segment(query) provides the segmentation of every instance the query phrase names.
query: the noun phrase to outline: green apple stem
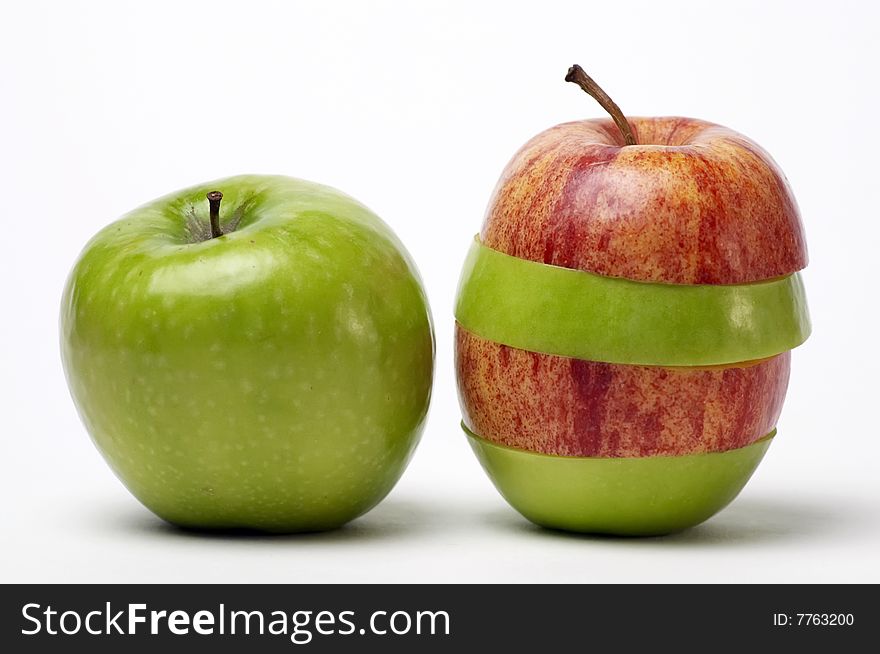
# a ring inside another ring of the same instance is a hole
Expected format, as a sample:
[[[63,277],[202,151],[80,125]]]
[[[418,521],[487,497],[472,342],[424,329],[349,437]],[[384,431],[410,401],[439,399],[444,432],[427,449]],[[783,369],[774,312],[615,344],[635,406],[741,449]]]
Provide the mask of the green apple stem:
[[[223,233],[220,227],[219,214],[220,205],[223,195],[221,191],[212,191],[207,194],[207,198],[209,202],[210,210],[210,218],[211,238],[216,238],[223,235]]]
[[[565,81],[574,83],[592,97],[609,113],[622,134],[626,145],[636,145],[637,141],[630,125],[620,108],[604,91],[579,65],[575,64],[568,69]]]

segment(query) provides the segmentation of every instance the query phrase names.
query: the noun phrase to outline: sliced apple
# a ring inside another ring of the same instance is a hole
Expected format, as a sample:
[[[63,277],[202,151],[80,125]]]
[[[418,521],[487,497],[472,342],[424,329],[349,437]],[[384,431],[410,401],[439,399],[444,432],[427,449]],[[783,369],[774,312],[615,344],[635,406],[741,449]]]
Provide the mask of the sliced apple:
[[[722,509],[736,497],[751,476],[767,450],[775,432],[749,446],[723,452],[670,457],[664,456],[637,458],[596,458],[551,456],[501,446],[482,439],[462,425],[475,454],[495,486],[510,505],[531,521],[542,526],[569,531],[623,535],[659,535],[679,531],[701,523]]]
[[[609,119],[585,120],[560,124],[536,135],[517,152],[502,173],[488,205],[481,233],[483,242],[494,249],[524,259],[616,277],[646,281],[685,284],[739,284],[784,276],[805,268],[808,259],[803,225],[795,198],[783,172],[764,149],[740,133],[706,121],[675,117],[628,117],[638,144],[625,145],[618,127]]]
[[[767,359],[712,367],[661,367],[603,363],[520,350],[481,338],[457,325],[455,329],[455,365],[463,422],[470,430],[497,444],[541,453],[574,456],[638,457],[656,455],[679,455],[739,448],[764,437],[777,423],[785,397],[790,370],[790,352]]]
[[[722,364],[765,358],[787,351],[803,343],[811,331],[803,284],[798,273],[768,281],[734,285],[684,285],[630,281],[525,260],[488,248],[476,238],[467,257],[460,281],[455,316],[463,326],[481,337],[521,349],[603,362],[646,365],[685,366]]]

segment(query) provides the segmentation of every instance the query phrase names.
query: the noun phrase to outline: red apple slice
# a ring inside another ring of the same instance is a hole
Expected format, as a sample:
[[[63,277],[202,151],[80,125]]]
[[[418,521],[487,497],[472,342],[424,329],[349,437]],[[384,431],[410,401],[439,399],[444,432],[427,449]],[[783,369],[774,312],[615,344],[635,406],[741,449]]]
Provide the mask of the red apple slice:
[[[807,262],[805,238],[796,201],[781,170],[762,148],[738,132],[704,121],[685,118],[628,118],[639,143],[624,146],[621,132],[609,118],[565,123],[542,132],[527,142],[506,166],[489,203],[480,238],[486,246],[519,258],[633,280],[687,284],[740,284],[784,276],[804,268]]]
[[[481,338],[455,324],[455,355],[459,395],[465,426],[489,441],[510,447],[547,454],[588,457],[639,457],[721,451],[742,447],[763,437],[774,428],[783,404],[790,372],[789,352],[758,361],[710,367],[666,367],[611,364],[520,350]]]

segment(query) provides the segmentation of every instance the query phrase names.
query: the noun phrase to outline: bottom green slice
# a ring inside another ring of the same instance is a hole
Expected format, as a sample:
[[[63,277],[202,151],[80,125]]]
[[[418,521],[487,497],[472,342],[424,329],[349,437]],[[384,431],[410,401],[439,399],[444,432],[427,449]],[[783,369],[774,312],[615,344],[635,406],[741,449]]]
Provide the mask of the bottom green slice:
[[[732,501],[746,484],[767,450],[776,431],[745,447],[727,451],[679,456],[661,456],[638,458],[599,458],[554,456],[500,446],[475,435],[462,425],[476,456],[498,490],[508,503],[530,521],[545,527],[580,532],[622,535],[662,535],[692,527],[708,519]]]

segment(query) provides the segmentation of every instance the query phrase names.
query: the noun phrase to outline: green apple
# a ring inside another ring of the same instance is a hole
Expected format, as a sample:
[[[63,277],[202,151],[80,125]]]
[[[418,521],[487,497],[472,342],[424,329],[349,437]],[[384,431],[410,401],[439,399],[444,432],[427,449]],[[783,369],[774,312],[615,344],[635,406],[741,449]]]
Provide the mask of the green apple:
[[[759,359],[783,353],[803,343],[811,332],[803,281],[798,273],[760,282],[723,285],[690,285],[634,281],[540,263],[502,253],[474,240],[462,271],[455,314],[461,326],[486,339],[520,349],[595,361],[639,365],[685,366],[716,365]]]
[[[462,425],[477,458],[500,493],[522,515],[538,525],[578,532],[605,533],[620,535],[659,535],[679,531],[701,523],[729,504],[744,487],[765,454],[776,431],[745,447],[725,451],[677,456],[657,456],[632,458],[570,457],[548,455],[502,446],[478,437]]]
[[[302,531],[334,528],[366,512],[384,497],[400,477],[420,437],[430,400],[434,355],[433,329],[426,297],[413,262],[389,227],[363,205],[332,188],[287,177],[238,176],[183,190],[136,209],[97,234],[81,253],[64,290],[61,315],[61,354],[72,397],[92,439],[119,478],[142,503],[166,521],[190,527]]]

